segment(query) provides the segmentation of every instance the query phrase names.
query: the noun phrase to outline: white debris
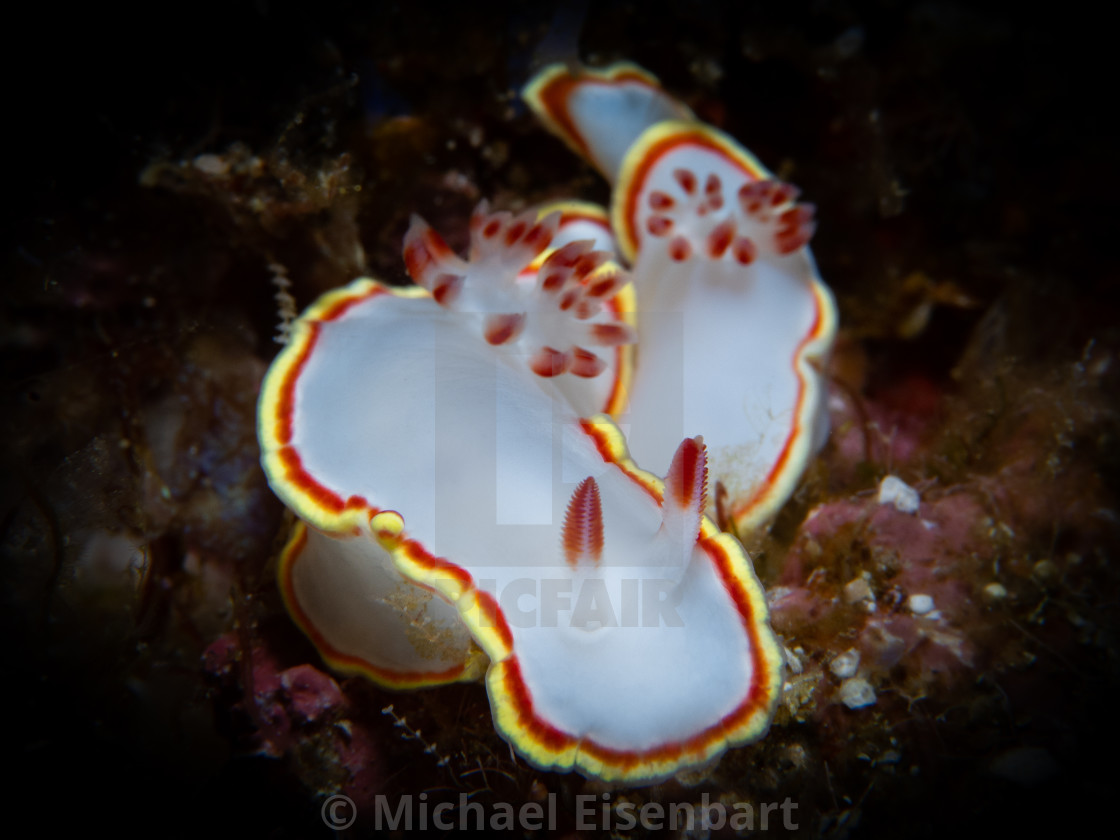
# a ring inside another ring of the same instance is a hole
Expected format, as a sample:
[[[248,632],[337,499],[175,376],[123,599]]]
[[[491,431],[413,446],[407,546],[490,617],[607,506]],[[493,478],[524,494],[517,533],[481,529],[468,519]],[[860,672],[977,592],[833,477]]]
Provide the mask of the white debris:
[[[901,752],[895,749],[891,749],[884,752],[875,763],[876,765],[881,764],[898,764],[901,759]]]
[[[865,572],[862,576],[855,578],[846,584],[843,589],[843,597],[845,602],[849,604],[863,604],[868,612],[875,612],[875,597],[870,582],[870,575]]]
[[[1001,584],[997,582],[993,582],[986,585],[983,590],[983,597],[989,603],[997,603],[1003,600],[1007,597],[1008,593],[1005,587]]]
[[[879,504],[891,504],[900,512],[914,514],[918,511],[920,503],[920,497],[917,491],[897,477],[892,475],[884,478],[881,482],[879,488],[878,500]]]
[[[795,651],[783,645],[783,652],[787,667],[795,675],[801,674],[803,670],[803,666],[800,658]]]
[[[935,629],[926,631],[922,634],[931,642],[942,647],[953,655],[966,666],[972,667],[973,663],[971,651],[966,645],[966,641],[963,635],[954,630],[944,631]]]
[[[207,175],[218,177],[227,174],[229,170],[229,163],[219,155],[213,154],[202,154],[195,157],[192,162],[194,168]]]
[[[1031,572],[1036,581],[1045,586],[1055,582],[1059,577],[1059,570],[1056,564],[1050,560],[1041,560],[1033,566]]]
[[[912,594],[908,600],[908,605],[911,612],[917,615],[925,615],[931,613],[934,608],[934,602],[931,596],[924,594]]]
[[[848,708],[853,709],[863,708],[872,705],[876,702],[876,695],[872,686],[862,677],[854,677],[844,681],[839,688],[838,694],[839,698]]]
[[[839,679],[844,680],[854,676],[857,672],[860,661],[860,654],[858,650],[850,649],[838,655],[831,661],[829,667],[833,674]]]
[[[149,558],[147,545],[138,537],[126,532],[96,531],[86,540],[81,549],[73,571],[74,581],[84,589],[98,590],[122,587],[126,590],[139,588],[147,572]]]

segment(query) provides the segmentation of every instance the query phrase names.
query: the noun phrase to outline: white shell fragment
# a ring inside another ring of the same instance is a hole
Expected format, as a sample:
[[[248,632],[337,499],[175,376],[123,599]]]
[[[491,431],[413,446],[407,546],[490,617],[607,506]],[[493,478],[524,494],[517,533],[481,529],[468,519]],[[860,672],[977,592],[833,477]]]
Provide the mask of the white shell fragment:
[[[839,688],[838,695],[841,702],[850,709],[858,709],[873,705],[876,701],[876,694],[873,687],[862,677],[854,677],[844,681]]]
[[[878,500],[879,504],[890,504],[901,513],[914,514],[918,511],[920,504],[920,497],[918,491],[908,485],[896,476],[891,475],[884,478],[881,482],[879,488]]]
[[[926,594],[914,594],[909,597],[908,602],[909,609],[916,615],[926,615],[932,612],[934,608],[934,601],[932,597]]]
[[[850,649],[835,657],[829,665],[831,672],[839,679],[844,680],[854,677],[857,673],[860,661],[860,654],[858,650]]]
[[[868,602],[873,605],[875,601],[874,592],[867,577],[861,575],[848,582],[844,587],[843,592],[843,596],[846,603],[853,604]]]
[[[1008,593],[1005,587],[1001,584],[997,582],[993,582],[986,585],[983,590],[984,599],[989,603],[997,603],[1003,600],[1007,597]]]

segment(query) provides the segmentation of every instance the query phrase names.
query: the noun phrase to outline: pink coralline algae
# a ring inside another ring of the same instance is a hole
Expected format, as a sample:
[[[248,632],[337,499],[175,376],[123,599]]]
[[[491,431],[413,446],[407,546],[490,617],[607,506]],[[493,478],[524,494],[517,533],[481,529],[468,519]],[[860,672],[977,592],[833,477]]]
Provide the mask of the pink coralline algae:
[[[924,503],[916,517],[879,503],[875,497],[826,503],[811,511],[784,563],[780,577],[769,593],[774,626],[791,644],[801,644],[804,651],[819,646],[820,656],[828,657],[848,646],[859,652],[861,672],[881,688],[904,691],[916,697],[976,665],[975,644],[961,628],[977,626],[987,608],[981,596],[986,562],[980,560],[989,536],[983,531],[984,511],[968,494],[962,493]],[[913,596],[929,597],[936,609],[920,616],[907,606]],[[823,569],[821,561],[838,550],[847,555],[846,560]],[[906,675],[903,686],[897,686],[890,672],[901,665]]]
[[[901,419],[901,429],[925,429],[900,450],[897,445],[912,433],[890,436],[898,427],[866,429],[871,422],[851,423],[856,398],[847,395],[832,402],[837,434],[824,457],[830,483],[845,475],[845,484],[871,465],[865,457],[889,459],[893,464],[910,482],[887,476],[881,484],[818,504],[806,513],[768,592],[773,624],[787,646],[787,675],[781,720],[812,720],[877,741],[890,753],[902,744],[886,737],[885,724],[912,729],[915,704],[944,708],[955,703],[977,704],[976,685],[985,686],[1023,709],[1053,704],[1052,694],[1027,689],[1026,673],[1049,664],[1065,669],[1101,640],[1085,581],[1099,564],[1094,540],[1107,538],[1109,514],[1093,505],[1098,479],[1089,465],[1065,451],[1053,423],[1072,422],[1070,414],[1100,416],[1092,400],[1073,408],[1054,386],[1036,389],[1017,411],[999,418],[997,440],[974,471],[962,473],[949,467],[976,416],[957,426],[943,424],[958,408],[926,389]],[[884,416],[873,401],[859,398],[862,417]],[[1056,551],[1054,522],[1070,535]],[[869,449],[857,444],[861,425],[873,443]],[[938,473],[960,476],[954,483],[940,479]]]
[[[309,665],[299,665],[281,672],[281,687],[287,696],[296,721],[314,722],[324,714],[337,707],[342,702],[342,695],[336,681]]]
[[[353,714],[351,703],[335,680],[308,663],[281,669],[274,653],[263,640],[246,651],[236,634],[225,634],[210,644],[203,656],[203,669],[222,690],[242,694],[231,706],[249,718],[249,728],[244,732],[248,751],[274,758],[297,755],[312,747],[323,755],[329,755],[341,772],[328,773],[322,782],[326,789],[344,793],[358,803],[365,804],[384,786],[384,772],[375,734],[367,720]]]

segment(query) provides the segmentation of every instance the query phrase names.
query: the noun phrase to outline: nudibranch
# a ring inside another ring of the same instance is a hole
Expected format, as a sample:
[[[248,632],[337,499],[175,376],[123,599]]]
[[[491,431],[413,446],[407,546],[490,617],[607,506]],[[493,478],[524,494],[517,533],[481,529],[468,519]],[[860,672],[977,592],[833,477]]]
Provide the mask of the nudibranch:
[[[629,424],[628,446],[637,463],[656,472],[665,470],[679,438],[701,434],[707,442],[715,482],[709,512],[744,534],[768,521],[793,491],[807,463],[828,435],[823,366],[834,337],[837,318],[832,295],[820,278],[807,244],[814,230],[812,205],[797,204],[797,189],[776,179],[758,160],[727,135],[681,113],[650,75],[622,64],[606,70],[574,73],[561,66],[547,68],[526,88],[524,96],[546,124],[592,161],[614,185],[610,217],[621,253],[630,264],[639,313],[636,369],[628,407],[620,419]],[[612,129],[629,142],[622,154]]]
[[[406,234],[404,260],[417,286],[398,290],[367,279],[326,295],[293,323],[292,338],[266,375],[260,405],[262,462],[274,491],[303,521],[284,554],[280,578],[288,606],[331,664],[403,687],[470,677],[480,664],[459,632],[460,625],[489,660],[486,683],[497,729],[526,760],[541,768],[578,771],[607,780],[646,784],[716,757],[729,746],[759,738],[768,727],[781,686],[781,653],[768,621],[764,595],[741,545],[704,516],[708,458],[701,439],[684,437],[660,480],[631,461],[621,432],[607,414],[587,415],[618,400],[627,357],[613,352],[634,338],[625,308],[616,299],[628,276],[595,246],[610,239],[600,217],[574,209],[512,215],[481,209],[472,217],[470,254],[462,260],[419,218]]]

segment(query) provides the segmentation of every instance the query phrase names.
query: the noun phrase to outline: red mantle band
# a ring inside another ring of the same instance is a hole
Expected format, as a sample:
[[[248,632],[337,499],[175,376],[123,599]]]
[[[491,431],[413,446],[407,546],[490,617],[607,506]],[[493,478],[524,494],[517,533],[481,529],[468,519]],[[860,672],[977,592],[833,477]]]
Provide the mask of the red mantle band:
[[[323,323],[340,319],[356,305],[386,293],[404,297],[424,297],[429,293],[419,288],[391,289],[370,280],[361,280],[322,296],[294,325],[290,341],[273,364],[262,384],[259,435],[268,472],[279,495],[303,520],[329,533],[360,535],[369,532],[370,522],[383,512],[358,495],[345,498],[315,479],[305,468],[296,446],[292,446],[295,387],[318,341]],[[307,541],[307,524],[298,522],[279,558],[278,581],[284,603],[297,625],[311,639],[327,664],[341,673],[360,674],[381,685],[394,688],[418,688],[477,678],[478,673],[468,660],[442,672],[400,671],[377,666],[363,659],[337,650],[320,634],[300,606],[294,590],[293,567]]]
[[[813,279],[812,283],[816,312],[812,327],[798,346],[793,361],[798,379],[798,393],[794,414],[794,426],[766,480],[749,499],[732,508],[731,518],[740,533],[746,533],[772,517],[789,496],[793,486],[800,479],[801,465],[810,455],[813,419],[812,414],[816,410],[821,372],[819,368],[832,343],[836,327],[836,312],[831,293],[820,281]]]
[[[322,324],[342,318],[354,306],[384,294],[406,297],[425,297],[429,294],[421,288],[392,289],[369,279],[360,279],[347,286],[324,295],[295,322],[289,342],[271,366],[261,386],[258,435],[262,447],[263,459],[274,489],[286,504],[301,518],[324,531],[342,534],[361,533],[378,510],[360,495],[346,498],[317,480],[304,466],[297,448],[292,444],[296,385],[319,339]]]

